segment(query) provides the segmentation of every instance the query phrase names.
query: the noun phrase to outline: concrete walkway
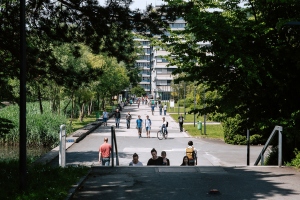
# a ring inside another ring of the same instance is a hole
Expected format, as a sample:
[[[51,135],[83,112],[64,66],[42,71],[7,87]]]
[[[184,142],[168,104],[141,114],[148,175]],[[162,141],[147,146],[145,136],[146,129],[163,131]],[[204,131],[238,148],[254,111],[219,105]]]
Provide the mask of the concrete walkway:
[[[162,120],[157,108],[153,116],[149,107],[141,104],[139,109],[136,104],[126,107],[122,112],[120,128],[116,130],[120,167],[101,167],[98,161],[98,148],[103,142],[104,137],[108,137],[111,143],[110,132],[111,126],[114,125],[114,119],[110,119],[107,127],[100,126],[81,141],[70,146],[67,151],[67,165],[85,165],[91,167],[91,172],[79,182],[69,195],[69,199],[165,199],[183,199],[187,198],[198,199],[224,199],[228,200],[241,199],[281,199],[295,200],[300,199],[300,173],[292,168],[266,167],[254,167],[253,165],[263,146],[250,146],[250,166],[246,166],[246,146],[228,145],[222,141],[189,137],[186,133],[179,132],[178,125],[168,114],[166,118],[169,123],[169,138],[165,140],[157,140],[156,135]],[[127,167],[134,153],[138,154],[141,162],[145,165],[151,156],[150,152],[151,148],[156,148],[159,155],[162,150],[166,151],[171,163],[171,167]],[[198,166],[192,167],[180,167],[188,140],[193,140],[195,146],[198,150]],[[148,114],[152,122],[151,138],[138,138],[135,122],[139,114],[144,120]],[[130,111],[133,117],[131,128],[126,129],[125,116]],[[58,165],[58,158],[52,161],[52,165]]]

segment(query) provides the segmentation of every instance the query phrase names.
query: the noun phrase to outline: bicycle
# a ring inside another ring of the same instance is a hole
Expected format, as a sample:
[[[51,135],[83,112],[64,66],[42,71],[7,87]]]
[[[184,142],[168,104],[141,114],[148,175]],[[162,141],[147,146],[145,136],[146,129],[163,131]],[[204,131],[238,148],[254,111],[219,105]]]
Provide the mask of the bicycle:
[[[166,129],[164,128],[162,128],[163,130],[163,132],[161,131],[161,127],[159,127],[160,129],[157,133],[157,138],[160,140],[164,139],[162,138],[167,139],[166,134],[167,136]]]

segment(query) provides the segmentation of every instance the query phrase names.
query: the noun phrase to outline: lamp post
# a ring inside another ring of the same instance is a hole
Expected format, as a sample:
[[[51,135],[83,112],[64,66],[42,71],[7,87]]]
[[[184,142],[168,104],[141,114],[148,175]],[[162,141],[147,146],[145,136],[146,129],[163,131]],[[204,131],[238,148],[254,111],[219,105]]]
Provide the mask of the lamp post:
[[[152,55],[153,47],[154,46],[150,45],[150,93],[152,96]]]
[[[19,126],[19,136],[20,134],[19,143],[19,157],[20,189],[22,191],[24,191],[26,187],[27,183],[26,156],[26,150],[27,152],[26,145],[27,136],[26,129],[26,30],[25,9],[25,4],[26,4],[25,0],[20,0],[20,57],[20,103]]]
[[[184,117],[186,117],[186,94],[185,96],[186,92],[186,84],[184,81]]]
[[[194,87],[194,128],[195,126],[195,112],[196,98],[196,87]]]
[[[206,101],[205,103],[206,99],[205,90],[205,85],[204,87],[204,135],[206,135]]]

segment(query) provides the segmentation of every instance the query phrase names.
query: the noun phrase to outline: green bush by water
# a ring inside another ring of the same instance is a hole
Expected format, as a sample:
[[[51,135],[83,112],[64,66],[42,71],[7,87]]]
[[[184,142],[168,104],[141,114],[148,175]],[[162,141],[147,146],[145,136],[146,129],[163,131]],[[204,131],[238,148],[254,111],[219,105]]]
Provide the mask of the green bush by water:
[[[27,103],[26,125],[27,139],[27,144],[33,146],[53,146],[53,147],[57,145],[59,141],[59,128],[61,124],[67,124],[67,118],[63,115],[51,112],[49,103],[43,101],[43,106],[44,110],[42,115],[40,112],[38,103]],[[10,128],[9,132],[4,134],[0,139],[0,143],[4,144],[3,143],[11,145],[15,145],[19,143],[19,105],[11,105],[0,110],[0,118],[6,119],[10,121],[13,128]]]

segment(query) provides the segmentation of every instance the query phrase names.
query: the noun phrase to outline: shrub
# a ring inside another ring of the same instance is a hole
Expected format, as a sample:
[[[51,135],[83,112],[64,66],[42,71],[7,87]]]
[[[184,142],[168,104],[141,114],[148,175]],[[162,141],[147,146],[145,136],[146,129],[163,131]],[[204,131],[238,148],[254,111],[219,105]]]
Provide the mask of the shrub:
[[[267,157],[265,161],[265,165],[278,165],[278,148],[279,147],[276,146],[272,147],[270,151],[268,153]]]
[[[290,163],[286,163],[287,166],[293,166],[299,168],[300,168],[300,152],[296,147],[294,150],[294,153],[296,157],[293,159],[292,160]]]
[[[262,136],[257,134],[253,134],[255,135],[250,135],[250,144],[257,145],[258,144],[262,144],[263,143],[262,138]]]
[[[27,137],[27,141],[28,145],[35,146],[53,146],[53,147],[57,145],[59,141],[59,128],[61,124],[67,124],[67,118],[63,115],[51,112],[49,103],[43,101],[43,106],[44,110],[43,114],[40,114],[39,105],[36,103],[27,103],[26,126]],[[11,126],[8,132],[4,136],[0,138],[0,143],[6,143],[11,145],[15,145],[19,143],[19,105],[13,105],[7,107],[0,110],[0,118],[3,118],[9,120]]]

